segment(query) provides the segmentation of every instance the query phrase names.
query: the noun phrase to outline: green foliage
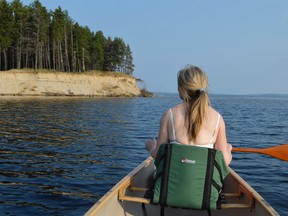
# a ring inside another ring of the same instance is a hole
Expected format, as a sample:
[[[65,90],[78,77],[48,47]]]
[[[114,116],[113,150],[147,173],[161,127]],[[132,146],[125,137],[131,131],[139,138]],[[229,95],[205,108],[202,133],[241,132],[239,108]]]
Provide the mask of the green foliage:
[[[123,62],[124,58],[124,57],[126,46],[124,42],[121,38],[115,38],[112,44],[113,47],[112,48],[113,52],[112,59],[113,70],[116,70],[121,71],[122,69],[122,67],[121,63]]]
[[[125,59],[123,63],[124,63],[124,72],[130,75],[132,75],[133,71],[134,71],[135,65],[134,66],[133,61],[132,52],[129,45],[127,45],[125,52]]]
[[[0,3],[0,44],[2,51],[5,50],[7,50],[10,45],[11,45],[12,41],[10,36],[13,30],[13,24],[14,18],[12,13],[12,9],[10,5],[8,4],[6,0],[1,0]]]
[[[54,40],[58,43],[62,43],[60,42],[62,41],[64,36],[64,32],[66,28],[66,17],[64,11],[62,11],[61,7],[58,7],[53,13],[52,11],[53,16],[52,17],[51,30],[52,36],[52,40]]]
[[[105,39],[104,35],[102,31],[97,31],[94,37],[93,38],[91,46],[90,55],[91,53],[91,61],[94,63],[94,68],[93,66],[91,67],[96,69],[97,70],[104,70],[104,55],[105,43]]]
[[[4,53],[3,54],[2,56],[0,54],[0,69],[6,70],[8,67],[8,63],[7,52],[12,43],[12,39],[11,36],[13,32],[13,25],[14,19],[12,11],[12,7],[8,4],[6,0],[0,0],[0,53]],[[2,62],[2,57],[3,55],[3,60]]]
[[[83,72],[89,70],[116,71],[132,75],[134,68],[132,53],[129,46],[125,44],[124,40],[118,37],[113,38],[109,37],[105,37],[102,31],[93,32],[86,26],[82,26],[72,20],[69,16],[68,12],[59,7],[53,11],[49,11],[43,6],[39,0],[35,0],[30,5],[26,6],[19,0],[13,0],[10,4],[5,0],[0,0],[0,70],[7,70],[15,68],[24,68],[47,69],[61,71]]]

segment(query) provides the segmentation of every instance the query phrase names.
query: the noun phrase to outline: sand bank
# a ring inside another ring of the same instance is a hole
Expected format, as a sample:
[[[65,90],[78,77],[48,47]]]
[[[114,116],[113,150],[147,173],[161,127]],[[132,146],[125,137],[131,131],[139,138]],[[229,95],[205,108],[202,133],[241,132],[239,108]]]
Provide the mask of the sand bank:
[[[140,90],[137,86],[135,78],[124,74],[106,73],[108,74],[102,73],[89,72],[81,73],[53,72],[45,71],[37,72],[25,70],[11,70],[9,71],[0,71],[0,95],[5,96],[75,96],[108,97],[122,97],[120,96],[131,97],[140,96]]]

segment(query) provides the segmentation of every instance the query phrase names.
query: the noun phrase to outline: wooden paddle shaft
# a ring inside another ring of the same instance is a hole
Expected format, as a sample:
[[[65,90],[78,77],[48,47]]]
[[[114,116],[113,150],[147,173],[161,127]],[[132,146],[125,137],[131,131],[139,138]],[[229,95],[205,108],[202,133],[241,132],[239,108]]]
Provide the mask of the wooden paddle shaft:
[[[235,152],[250,152],[255,153],[266,154],[282,160],[287,161],[288,161],[288,144],[282,144],[280,145],[268,148],[241,148],[233,147],[232,151]]]

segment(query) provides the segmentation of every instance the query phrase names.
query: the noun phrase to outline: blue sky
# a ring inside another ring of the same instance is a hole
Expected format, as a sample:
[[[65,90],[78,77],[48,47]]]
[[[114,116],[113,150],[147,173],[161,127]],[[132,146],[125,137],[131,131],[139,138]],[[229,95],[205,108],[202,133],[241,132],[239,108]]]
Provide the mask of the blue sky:
[[[223,0],[212,1],[204,0],[160,0],[156,1],[150,0],[137,1],[133,0],[83,0],[79,1],[63,0],[54,1],[48,0],[42,0],[41,3],[48,9],[54,9],[59,6],[64,10],[68,11],[70,17],[81,25],[89,27],[91,31],[102,30],[105,36],[120,37],[130,45],[133,53],[135,68],[134,75],[144,80],[146,89],[155,92],[177,92],[177,72],[188,64],[200,66],[207,72],[209,79],[209,92],[217,94],[254,94],[275,93],[288,94],[288,0],[269,1],[265,0],[243,0],[239,1]],[[28,5],[34,1],[28,0],[23,0],[24,5]]]

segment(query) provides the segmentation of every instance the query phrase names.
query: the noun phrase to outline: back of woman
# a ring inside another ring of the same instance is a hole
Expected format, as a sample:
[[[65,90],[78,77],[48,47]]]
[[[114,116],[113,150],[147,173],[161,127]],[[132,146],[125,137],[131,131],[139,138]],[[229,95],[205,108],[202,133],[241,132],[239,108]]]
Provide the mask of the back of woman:
[[[189,145],[195,145],[203,147],[213,148],[217,150],[221,150],[227,165],[229,165],[232,159],[231,151],[232,147],[227,141],[225,125],[224,121],[220,114],[211,107],[207,91],[208,85],[208,79],[206,73],[198,67],[192,66],[188,66],[178,72],[178,88],[179,96],[184,101],[180,104],[170,109],[163,113],[160,123],[160,126],[158,136],[158,140],[153,139],[146,142],[146,147],[154,159],[161,144],[170,143],[179,143]]]
[[[170,142],[173,141],[184,144],[201,146],[211,148],[213,148],[215,143],[219,128],[219,123],[221,118],[220,114],[210,107],[208,109],[204,119],[197,136],[195,140],[190,140],[187,131],[187,125],[186,120],[188,113],[186,104],[183,103],[174,107],[168,111],[168,115],[170,115],[170,120],[168,124],[169,132],[169,138]],[[174,128],[174,133],[173,131]]]

